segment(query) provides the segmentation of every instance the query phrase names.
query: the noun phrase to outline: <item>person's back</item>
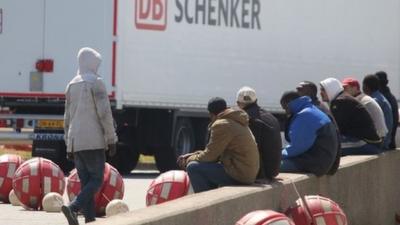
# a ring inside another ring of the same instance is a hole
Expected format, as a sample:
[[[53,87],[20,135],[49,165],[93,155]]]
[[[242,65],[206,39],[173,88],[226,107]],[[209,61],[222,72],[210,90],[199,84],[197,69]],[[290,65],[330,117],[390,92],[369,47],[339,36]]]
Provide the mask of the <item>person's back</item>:
[[[311,99],[308,96],[298,97],[288,92],[283,95],[281,102],[283,108],[292,115],[289,125],[288,139],[289,137],[289,145],[282,150],[282,157],[281,172],[310,172],[318,176],[324,175],[329,173],[337,158],[339,141],[336,128],[334,124],[325,113],[324,113],[311,103]]]
[[[71,103],[69,109],[71,118],[68,133],[70,143],[66,145],[73,147],[74,151],[77,151],[91,149],[98,149],[106,147],[103,135],[102,127],[99,120],[98,120],[96,108],[93,101],[93,90],[100,85],[97,83],[100,83],[99,78],[92,75],[88,75],[81,77],[84,78],[80,80],[74,79],[69,85],[66,94],[67,98],[69,98]]]
[[[249,184],[254,182],[259,169],[259,156],[256,142],[248,126],[248,117],[246,113],[241,110],[229,109],[218,115],[217,119],[211,124],[210,128],[211,132],[210,141],[207,145],[205,150],[192,159],[204,162],[212,162],[218,159],[222,162],[227,173],[240,182]]]
[[[246,111],[249,116],[249,126],[255,138],[260,156],[260,169],[257,178],[260,179],[266,178],[271,179],[278,175],[280,165],[282,144],[279,121],[270,113],[258,106],[256,94],[254,90],[248,87],[242,87],[237,94],[237,103],[239,107]]]
[[[375,126],[378,135],[383,138],[388,134],[388,130],[385,123],[385,119],[384,114],[381,108],[377,102],[372,98],[365,94],[361,93],[358,95],[354,97],[364,106],[369,113],[370,114]]]
[[[330,104],[330,108],[339,128],[342,138],[342,155],[353,154],[376,154],[381,152],[380,147],[382,140],[378,135],[371,117],[365,107],[356,99],[343,91],[342,85],[336,78],[329,78],[321,81],[321,95],[324,101],[328,101]]]
[[[186,168],[192,184],[193,188],[196,193],[228,185],[243,184],[250,184],[255,181],[259,168],[259,154],[255,140],[248,125],[248,114],[242,110],[235,110],[226,107],[226,101],[220,97],[211,98],[208,104],[208,109],[211,118],[211,122],[209,126],[210,132],[210,137],[207,145],[204,150],[197,151],[193,153],[189,153],[178,157],[178,165],[182,168]]]
[[[340,135],[338,127],[334,118],[328,107],[319,100],[317,95],[318,93],[318,89],[316,84],[310,81],[301,81],[296,88],[297,92],[302,96],[307,96],[311,98],[313,105],[314,105],[320,110],[325,113],[334,124],[336,129],[336,135],[339,141],[340,137]],[[330,170],[327,174],[331,175],[335,174],[339,167],[341,158],[341,143],[339,142],[337,148],[337,153],[335,161]]]
[[[389,102],[391,106],[393,119],[392,124],[391,141],[390,139],[389,148],[391,149],[395,149],[396,147],[396,137],[397,129],[399,121],[398,103],[395,97],[391,92],[389,87],[388,86],[388,81],[386,72],[382,71],[375,73],[379,80],[380,86],[379,90]]]
[[[349,77],[342,80],[342,84],[345,92],[352,96],[360,102],[366,109],[370,115],[372,119],[378,135],[379,137],[383,138],[387,135],[388,131],[385,122],[384,114],[378,103],[372,98],[369,96],[361,92],[360,87],[359,81],[353,78]]]
[[[67,98],[65,126],[66,144],[69,152],[73,151],[75,152],[83,150],[102,149],[106,149],[108,144],[115,143],[117,139],[114,129],[111,110],[105,86],[101,77],[95,74],[100,63],[100,59],[96,59],[96,56],[91,51],[83,51],[80,55],[80,61],[79,74],[71,80],[66,89],[66,100]]]
[[[260,155],[260,170],[257,178],[263,178],[272,179],[278,175],[281,156],[282,143],[280,131],[280,125],[277,119],[270,113],[266,111],[258,106],[255,106],[243,109],[248,113],[250,117],[249,122],[249,126],[252,132],[255,137],[258,147]]]
[[[388,130],[388,132],[384,139],[384,149],[389,149],[389,145],[391,141],[392,136],[391,135],[393,127],[393,117],[392,110],[390,104],[386,98],[380,93],[379,88],[379,80],[377,76],[375,75],[366,75],[363,81],[363,89],[364,93],[372,97],[379,105],[383,112],[385,120],[385,123]]]
[[[66,94],[64,120],[64,136],[67,147],[67,157],[73,160],[82,184],[80,192],[74,200],[67,205],[62,205],[61,210],[68,221],[69,225],[78,225],[77,212],[82,212],[85,218],[85,223],[95,221],[95,207],[94,196],[103,182],[103,178],[105,162],[105,150],[112,156],[116,153],[116,147],[117,137],[115,133],[110,105],[106,89],[104,83],[97,73],[101,60],[100,54],[92,48],[81,48],[78,54],[79,69],[77,74],[66,87]]]
[[[331,110],[338,124],[341,134],[348,136],[359,138],[369,143],[380,143],[381,141],[377,133],[373,123],[372,119],[369,114],[365,107],[359,102],[351,96],[344,93],[341,93],[336,99],[331,102]]]

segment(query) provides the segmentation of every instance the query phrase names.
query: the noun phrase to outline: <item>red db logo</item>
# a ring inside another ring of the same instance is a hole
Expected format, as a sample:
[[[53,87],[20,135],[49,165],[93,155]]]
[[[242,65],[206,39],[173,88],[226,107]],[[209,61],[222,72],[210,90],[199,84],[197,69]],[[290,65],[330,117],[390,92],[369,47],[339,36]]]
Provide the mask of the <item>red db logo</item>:
[[[157,30],[165,30],[167,23],[167,0],[135,0],[135,22],[136,28],[140,29]]]

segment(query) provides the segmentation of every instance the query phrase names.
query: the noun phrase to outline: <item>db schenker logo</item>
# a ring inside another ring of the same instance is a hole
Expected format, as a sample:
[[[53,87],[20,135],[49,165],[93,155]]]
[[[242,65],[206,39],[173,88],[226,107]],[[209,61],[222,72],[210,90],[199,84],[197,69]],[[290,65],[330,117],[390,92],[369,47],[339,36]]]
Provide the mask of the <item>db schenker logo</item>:
[[[161,31],[165,30],[167,25],[167,0],[135,0],[135,24],[138,29],[158,30]]]
[[[221,0],[217,1],[213,0],[174,0],[176,8],[171,9],[175,13],[172,21],[179,24],[183,23],[193,25],[213,26],[246,29],[252,29],[261,30],[261,21],[260,17],[261,13],[261,0]],[[135,0],[135,24],[137,29],[164,31],[167,27],[167,0]]]

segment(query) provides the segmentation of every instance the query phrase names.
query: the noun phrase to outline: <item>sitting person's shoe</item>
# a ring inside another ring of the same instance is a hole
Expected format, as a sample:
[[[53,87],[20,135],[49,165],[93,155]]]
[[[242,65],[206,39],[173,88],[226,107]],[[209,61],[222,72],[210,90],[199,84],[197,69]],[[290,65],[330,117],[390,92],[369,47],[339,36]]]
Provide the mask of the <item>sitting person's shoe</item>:
[[[71,210],[70,207],[63,205],[61,208],[61,210],[65,217],[67,218],[69,225],[79,225],[79,223],[77,217],[77,213]]]
[[[86,219],[85,217],[85,224],[88,223],[94,222],[97,220],[94,218],[90,219]]]

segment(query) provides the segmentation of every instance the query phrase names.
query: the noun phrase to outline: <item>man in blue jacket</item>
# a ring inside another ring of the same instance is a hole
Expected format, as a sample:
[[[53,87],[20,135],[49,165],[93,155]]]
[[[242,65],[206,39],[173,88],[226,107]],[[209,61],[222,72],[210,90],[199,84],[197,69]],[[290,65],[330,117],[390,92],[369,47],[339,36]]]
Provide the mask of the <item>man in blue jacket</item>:
[[[301,172],[312,173],[318,176],[321,176],[328,173],[334,164],[338,150],[338,146],[339,142],[334,123],[330,120],[328,116],[312,104],[311,98],[307,96],[300,96],[297,92],[292,91],[284,93],[281,99],[281,103],[282,107],[290,117],[286,138],[289,143],[282,151],[282,159],[280,172]]]

